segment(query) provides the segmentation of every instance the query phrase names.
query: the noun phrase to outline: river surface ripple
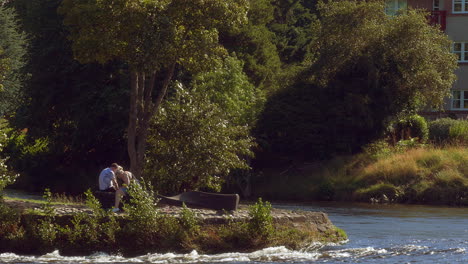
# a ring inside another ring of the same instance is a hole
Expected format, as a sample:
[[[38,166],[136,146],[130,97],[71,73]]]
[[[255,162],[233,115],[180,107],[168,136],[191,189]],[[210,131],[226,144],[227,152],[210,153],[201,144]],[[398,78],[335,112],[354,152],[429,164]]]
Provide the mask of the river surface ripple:
[[[320,211],[327,213],[332,222],[337,226],[345,230],[349,238],[347,242],[342,244],[328,245],[315,244],[306,249],[299,251],[292,251],[282,247],[273,247],[249,253],[230,253],[211,255],[200,254],[195,251],[188,254],[150,254],[134,258],[129,258],[101,253],[97,253],[90,256],[74,257],[61,256],[57,250],[42,256],[24,256],[8,253],[0,254],[0,263],[153,263],[227,263],[231,264],[256,263],[412,263],[468,263],[468,208],[457,208],[426,206],[355,204],[331,203],[297,204],[286,204],[272,204],[276,208],[293,210]]]

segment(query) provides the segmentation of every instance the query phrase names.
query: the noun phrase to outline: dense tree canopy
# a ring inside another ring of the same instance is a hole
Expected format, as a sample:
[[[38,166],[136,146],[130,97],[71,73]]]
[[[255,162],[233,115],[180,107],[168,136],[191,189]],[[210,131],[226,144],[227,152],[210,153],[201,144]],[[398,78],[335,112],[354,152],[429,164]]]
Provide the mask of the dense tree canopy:
[[[13,111],[14,107],[18,105],[21,98],[21,87],[25,79],[25,75],[22,69],[25,63],[26,47],[27,45],[25,33],[20,30],[14,9],[5,7],[0,2],[0,89],[0,115]]]
[[[363,145],[382,135],[387,125],[399,115],[416,111],[426,106],[440,106],[447,95],[455,79],[456,59],[450,52],[450,41],[444,33],[428,24],[424,13],[413,10],[398,16],[392,17],[385,15],[382,3],[376,2],[341,1],[337,2],[320,3],[315,38],[309,45],[313,59],[307,60],[308,66],[299,79],[303,80],[292,87],[275,95],[269,102],[259,130],[273,149],[315,157],[324,157],[338,153],[349,153],[357,151]]]
[[[221,186],[231,169],[240,168],[249,168],[244,158],[252,155],[251,148],[254,139],[249,135],[249,127],[238,125],[231,122],[220,107],[211,101],[207,94],[185,90],[181,86],[173,97],[164,104],[159,115],[155,116],[154,122],[151,127],[151,132],[149,137],[148,158],[146,166],[146,178],[151,179],[160,192],[166,194],[175,194],[187,190],[195,190],[199,189],[220,191]]]
[[[244,158],[250,155],[249,147],[255,145],[248,133],[255,127],[255,135],[260,146],[255,151],[305,156],[309,158],[326,158],[333,155],[358,151],[362,145],[381,135],[389,122],[398,116],[413,112],[426,105],[437,106],[448,92],[453,80],[456,60],[449,50],[449,42],[444,34],[428,25],[424,14],[411,10],[399,16],[387,17],[381,3],[356,1],[260,0],[17,0],[4,2],[0,17],[0,78],[5,90],[14,97],[0,96],[0,106],[17,106],[8,118],[14,135],[5,150],[11,158],[10,163],[24,175],[16,182],[39,189],[49,186],[57,190],[82,189],[94,186],[99,170],[115,160],[139,175],[147,153],[145,174],[175,192],[185,188],[218,188],[229,169],[248,167]],[[25,40],[21,30],[27,31],[30,47],[26,67],[20,67],[24,45],[7,45]],[[15,8],[22,29],[17,28],[11,7]],[[25,73],[31,74],[26,80],[20,80]],[[125,146],[128,150],[129,162],[125,155]]]
[[[5,78],[5,76],[9,70],[9,60],[4,53],[3,49],[0,49],[0,92],[4,91],[3,90],[3,82]]]
[[[83,65],[74,60],[62,19],[56,12],[61,0],[16,0],[9,3],[16,10],[22,28],[29,36],[30,45],[27,62],[25,69],[30,75],[21,90],[24,96],[15,114],[9,118],[10,123],[16,131],[27,129],[27,134],[16,136],[11,145],[7,150],[12,152],[10,161],[15,168],[22,173],[16,184],[21,187],[28,187],[40,192],[46,185],[56,190],[80,190],[95,185],[97,172],[114,161],[125,160],[125,144],[124,135],[128,106],[127,76],[121,74],[125,69],[121,63],[115,62],[103,66],[96,64]]]
[[[244,0],[221,1],[217,0],[201,1],[168,0],[164,1],[154,0],[145,1],[129,0],[86,0],[82,1],[64,0],[60,9],[70,30],[74,53],[81,62],[90,62],[95,61],[103,63],[116,59],[122,60],[129,65],[131,79],[129,119],[127,132],[128,140],[127,146],[132,170],[138,176],[142,169],[150,120],[156,112],[164,97],[172,79],[177,65],[189,71],[197,71],[210,65],[213,58],[225,54],[225,50],[218,42],[219,30],[234,30],[246,21],[248,3]],[[152,95],[156,85],[157,95]],[[157,82],[157,77],[161,78],[162,82]]]
[[[243,62],[234,57],[226,57],[220,64],[209,71],[200,73],[194,76],[192,82],[193,89],[200,93],[206,94],[212,102],[219,106],[229,120],[237,125],[253,127],[263,107],[265,100],[265,95],[264,91],[250,83],[248,77],[243,71]]]

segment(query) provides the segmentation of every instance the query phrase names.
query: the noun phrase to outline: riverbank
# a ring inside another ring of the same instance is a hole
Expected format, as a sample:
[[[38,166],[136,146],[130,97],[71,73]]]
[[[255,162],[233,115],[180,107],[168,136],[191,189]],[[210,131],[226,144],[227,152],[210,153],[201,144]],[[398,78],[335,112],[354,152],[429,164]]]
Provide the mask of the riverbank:
[[[431,146],[424,146],[391,148],[377,145],[357,155],[336,157],[330,160],[310,162],[298,159],[292,159],[268,163],[278,165],[274,167],[262,167],[258,177],[253,179],[253,188],[255,196],[259,196],[272,201],[276,200],[287,201],[339,201],[377,203],[392,203],[438,205],[463,206],[468,206],[468,148],[461,146],[451,146],[438,148]]]
[[[238,210],[231,212],[184,208],[169,206],[160,207],[145,216],[141,211],[139,217],[133,212],[114,214],[81,204],[57,204],[45,206],[41,203],[6,199],[4,205],[16,214],[17,218],[2,222],[0,233],[9,229],[10,233],[0,239],[0,248],[5,252],[40,255],[58,249],[62,255],[86,255],[98,251],[129,256],[133,256],[151,253],[179,252],[184,253],[194,250],[200,253],[245,252],[273,246],[283,246],[295,250],[307,247],[315,243],[339,242],[346,239],[345,233],[334,225],[325,213],[272,209],[266,214],[265,205],[242,205]],[[252,206],[261,211],[256,215],[252,215]]]

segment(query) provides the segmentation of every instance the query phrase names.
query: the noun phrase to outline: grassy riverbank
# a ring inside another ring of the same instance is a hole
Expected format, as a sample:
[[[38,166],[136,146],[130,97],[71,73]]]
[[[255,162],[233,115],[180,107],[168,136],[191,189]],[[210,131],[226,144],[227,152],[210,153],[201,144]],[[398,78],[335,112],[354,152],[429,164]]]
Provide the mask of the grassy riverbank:
[[[372,202],[383,202],[406,203],[455,205],[468,206],[468,148],[461,146],[446,147],[440,148],[426,146],[406,149],[391,149],[383,148],[376,151],[368,151],[355,156],[339,157],[324,162],[308,163],[298,163],[279,173],[265,170],[263,178],[258,178],[256,194],[271,199],[311,201],[312,200],[326,200]]]

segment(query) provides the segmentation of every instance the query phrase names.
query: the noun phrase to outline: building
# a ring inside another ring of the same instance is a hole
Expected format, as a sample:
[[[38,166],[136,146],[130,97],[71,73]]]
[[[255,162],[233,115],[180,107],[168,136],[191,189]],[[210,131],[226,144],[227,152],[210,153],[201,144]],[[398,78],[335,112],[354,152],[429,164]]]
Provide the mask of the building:
[[[453,42],[452,47],[452,51],[458,56],[459,68],[456,70],[457,80],[451,89],[452,98],[445,98],[444,111],[424,112],[423,115],[431,119],[443,117],[447,117],[468,118],[468,0],[386,0],[386,14],[395,14],[398,10],[405,9],[408,7],[425,9],[430,11],[429,23],[440,26],[440,29],[444,31]]]

